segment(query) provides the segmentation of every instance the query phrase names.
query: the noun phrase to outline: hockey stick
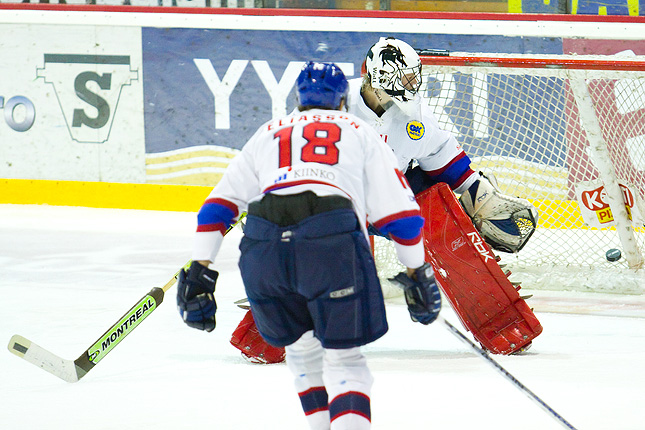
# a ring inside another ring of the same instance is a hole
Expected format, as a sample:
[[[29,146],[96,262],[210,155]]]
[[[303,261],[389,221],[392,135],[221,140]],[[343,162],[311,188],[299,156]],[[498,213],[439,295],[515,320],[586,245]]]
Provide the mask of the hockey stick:
[[[94,343],[75,360],[64,359],[43,348],[20,335],[11,336],[8,346],[9,351],[17,356],[70,383],[76,382],[81,379],[162,303],[165,294],[176,282],[181,270],[188,269],[192,261],[188,261],[163,287],[153,289],[141,299]],[[244,212],[235,224],[229,227],[225,234],[238,224],[244,225],[242,221],[246,214]]]
[[[478,346],[468,338],[458,329],[442,317],[440,315],[437,319],[441,320],[451,333],[464,343],[469,346],[479,355],[483,358],[526,395],[535,402],[554,418],[564,427],[571,430],[576,430],[576,428],[572,425],[539,397],[535,394],[498,363],[483,349]]]
[[[69,360],[61,358],[18,334],[11,337],[8,347],[9,351],[17,356],[70,383],[79,381],[83,377],[162,303],[165,293],[176,283],[180,270],[161,288],[155,287],[141,299],[96,341],[75,360]],[[180,271],[190,266],[190,260]]]

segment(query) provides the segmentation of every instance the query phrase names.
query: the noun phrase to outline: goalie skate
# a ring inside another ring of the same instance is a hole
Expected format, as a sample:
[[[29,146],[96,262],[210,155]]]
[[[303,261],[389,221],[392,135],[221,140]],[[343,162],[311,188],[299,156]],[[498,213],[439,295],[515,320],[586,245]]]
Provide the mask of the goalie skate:
[[[503,354],[511,354],[526,350],[534,339],[542,332],[542,327],[532,311],[509,280],[498,264],[496,257],[476,229],[449,187],[442,183],[434,186],[417,196],[423,217],[428,220],[424,228],[424,235],[426,258],[432,265],[439,285],[463,324],[484,348],[494,353]]]

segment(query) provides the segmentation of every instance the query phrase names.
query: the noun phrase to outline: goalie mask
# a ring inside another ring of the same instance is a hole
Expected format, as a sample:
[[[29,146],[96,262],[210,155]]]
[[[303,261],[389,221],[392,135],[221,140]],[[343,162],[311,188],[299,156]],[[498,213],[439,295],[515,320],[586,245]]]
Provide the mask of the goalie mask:
[[[421,69],[421,62],[419,56],[411,46],[400,40],[389,37],[381,39],[369,49],[366,58],[366,69],[370,83],[373,89],[383,91],[403,110],[408,114],[418,103],[418,93],[422,82]]]

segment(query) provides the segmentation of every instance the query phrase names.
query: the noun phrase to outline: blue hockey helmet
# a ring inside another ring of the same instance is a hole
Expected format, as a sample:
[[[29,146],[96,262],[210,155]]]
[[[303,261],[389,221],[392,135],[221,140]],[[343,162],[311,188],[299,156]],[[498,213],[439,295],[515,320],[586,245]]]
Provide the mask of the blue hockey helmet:
[[[348,91],[348,82],[343,72],[335,63],[310,62],[304,66],[297,79],[297,92],[299,105],[302,107],[316,107],[328,109],[338,109],[343,99],[346,99]]]

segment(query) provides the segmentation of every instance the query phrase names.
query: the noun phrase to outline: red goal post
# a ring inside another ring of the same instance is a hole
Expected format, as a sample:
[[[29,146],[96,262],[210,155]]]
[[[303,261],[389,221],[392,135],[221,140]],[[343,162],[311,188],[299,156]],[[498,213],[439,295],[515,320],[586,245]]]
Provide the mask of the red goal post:
[[[537,55],[490,54],[452,53],[440,51],[425,51],[428,55],[424,55],[424,50],[419,50],[421,60],[427,71],[432,67],[472,67],[477,69],[484,68],[488,69],[495,68],[536,69],[550,69],[587,70],[632,71],[645,71],[645,57],[627,57],[580,55],[561,55],[557,56]]]
[[[454,133],[473,161],[473,168],[496,176],[503,193],[528,198],[540,211],[537,231],[519,254],[500,254],[502,260],[527,288],[564,289],[633,293],[645,292],[645,152],[645,58],[628,53],[611,56],[490,54],[451,53],[419,50],[423,66],[422,101],[432,107],[441,127]],[[620,248],[623,257],[614,263],[606,259],[606,250]]]

